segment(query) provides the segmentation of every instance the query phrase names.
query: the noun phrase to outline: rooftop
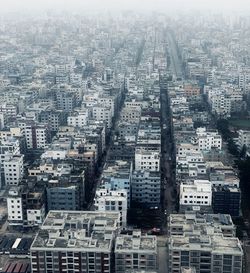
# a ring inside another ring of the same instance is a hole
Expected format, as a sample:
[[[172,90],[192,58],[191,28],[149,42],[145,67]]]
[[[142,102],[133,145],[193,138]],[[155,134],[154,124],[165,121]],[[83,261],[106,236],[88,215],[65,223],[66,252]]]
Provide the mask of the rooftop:
[[[84,251],[96,249],[94,251],[110,251],[112,244],[113,234],[119,227],[119,213],[113,212],[66,211],[50,211],[47,216],[34,241],[33,242],[31,249],[48,248],[55,248],[84,249]]]
[[[136,251],[147,252],[149,251],[156,254],[157,252],[157,243],[156,236],[148,235],[142,236],[140,231],[134,230],[132,235],[122,235],[118,236],[116,241],[115,250],[117,252],[121,252],[125,251],[126,252],[130,250],[131,251],[135,250]]]

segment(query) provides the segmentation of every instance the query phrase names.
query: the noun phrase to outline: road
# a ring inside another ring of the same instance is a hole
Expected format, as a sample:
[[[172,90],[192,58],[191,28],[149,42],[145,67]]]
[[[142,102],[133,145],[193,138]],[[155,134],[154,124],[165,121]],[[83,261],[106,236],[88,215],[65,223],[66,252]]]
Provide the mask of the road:
[[[173,171],[172,160],[173,156],[172,152],[173,148],[172,146],[173,144],[171,140],[172,139],[171,134],[171,118],[170,111],[168,103],[167,90],[161,87],[161,118],[162,134],[161,143],[162,147],[161,158],[162,182],[162,206],[164,210],[165,214],[165,229],[166,227],[166,223],[168,215],[175,211],[176,198],[175,193],[175,180],[173,176]]]
[[[172,32],[169,29],[167,32],[168,52],[169,50],[170,60],[170,68],[172,71],[175,78],[182,78],[183,76],[182,65],[181,61],[178,56],[177,45],[174,37]]]
[[[161,143],[162,147],[161,158],[162,180],[162,205],[164,212],[165,216],[164,227],[166,232],[167,217],[172,213],[176,212],[177,198],[177,189],[175,179],[175,167],[173,163],[175,160],[173,136],[172,125],[172,119],[167,87],[168,83],[166,77],[162,76],[160,81],[161,97],[160,99],[161,103],[161,130],[162,134]],[[167,34],[168,46],[168,53],[171,59],[170,69],[173,75],[177,78],[184,78],[182,69],[182,65],[177,53],[176,43],[172,32],[168,30]]]

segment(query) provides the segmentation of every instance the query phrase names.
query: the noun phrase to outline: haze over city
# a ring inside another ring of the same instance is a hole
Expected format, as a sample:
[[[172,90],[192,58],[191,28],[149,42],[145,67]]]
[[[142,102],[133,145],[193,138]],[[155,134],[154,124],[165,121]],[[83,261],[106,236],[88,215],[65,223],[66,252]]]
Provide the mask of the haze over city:
[[[54,9],[55,11],[62,10],[74,10],[76,11],[80,9],[95,10],[107,10],[128,9],[139,10],[137,11],[161,10],[162,12],[171,10],[184,11],[195,9],[201,9],[205,11],[207,9],[219,12],[222,11],[245,11],[249,9],[249,0],[212,0],[208,1],[204,0],[173,0],[175,1],[167,0],[129,0],[125,1],[121,0],[55,0],[42,0],[44,1],[36,0],[11,0],[7,1],[3,0],[1,2],[1,11],[25,11],[29,10]]]

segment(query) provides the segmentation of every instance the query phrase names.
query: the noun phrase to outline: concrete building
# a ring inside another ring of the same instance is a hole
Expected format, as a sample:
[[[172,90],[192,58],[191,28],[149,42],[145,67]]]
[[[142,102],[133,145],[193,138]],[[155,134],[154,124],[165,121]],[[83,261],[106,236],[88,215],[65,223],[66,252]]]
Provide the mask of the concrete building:
[[[245,145],[248,150],[250,147],[250,131],[246,130],[239,130],[238,133],[238,140],[237,144],[240,150],[241,149],[242,149]]]
[[[127,211],[128,207],[127,200],[127,192],[124,188],[124,190],[118,190],[114,191],[107,189],[100,189],[96,191],[95,202],[95,207],[97,211],[108,211],[119,212],[120,214],[120,226],[121,226],[125,229],[127,226]]]
[[[108,129],[110,129],[112,126],[112,109],[108,106],[98,105],[94,105],[92,108],[92,115],[93,119],[99,121],[103,121],[105,122]]]
[[[158,267],[157,262],[157,241],[155,236],[151,236],[149,235],[143,236],[140,231],[134,230],[132,235],[119,235],[116,240],[115,249],[115,273],[124,273],[128,270],[136,269],[139,270],[147,270],[151,271],[153,270],[157,270]]]
[[[213,186],[226,186],[239,188],[240,179],[239,178],[232,166],[227,166],[219,164],[211,167],[208,172],[209,174],[209,179],[211,182]]]
[[[197,142],[200,150],[210,150],[213,148],[220,150],[221,150],[222,146],[222,140],[221,135],[219,135],[217,130],[213,131],[207,131],[206,128],[197,128],[196,132],[197,138]]]
[[[189,267],[194,267],[197,273],[223,272],[236,273],[234,272],[241,273],[242,269],[243,251],[239,239],[235,237],[224,237],[223,234],[210,234],[209,228],[204,230],[199,234],[187,234],[170,236],[169,241],[169,252],[168,256],[169,262],[169,273],[179,273],[182,267],[186,266]]]
[[[71,93],[65,90],[63,91],[61,91],[57,92],[56,97],[57,105],[57,109],[66,111],[67,112],[72,112],[76,106],[76,96],[72,91]]]
[[[24,173],[23,158],[25,156],[21,155],[15,155],[5,161],[4,162],[4,173],[5,185],[8,186],[18,186],[21,181],[23,177]]]
[[[125,107],[121,112],[120,119],[121,121],[126,122],[134,122],[138,123],[141,117],[141,107]]]
[[[26,125],[24,131],[27,147],[29,149],[43,149],[47,146],[50,141],[50,130],[49,126],[45,124],[41,124],[37,125],[33,124],[34,125]]]
[[[73,211],[82,209],[85,201],[85,184],[84,171],[81,175],[77,176],[69,175],[65,175],[49,180],[46,191],[47,191],[47,206],[48,210],[71,210]]]
[[[8,217],[8,221],[9,225],[14,226],[21,226],[29,227],[38,226],[42,224],[46,214],[45,188],[41,185],[28,183],[27,185],[23,185],[16,187],[12,187],[9,192],[7,199]]]
[[[158,207],[160,203],[161,187],[161,179],[160,174],[159,172],[139,171],[134,171],[133,173],[132,184],[132,202],[135,204],[143,204],[144,206],[151,207]]]
[[[9,225],[14,225],[12,226],[19,225],[23,225],[23,218],[24,220],[22,202],[21,193],[21,189],[20,187],[10,188],[7,199],[8,221]]]
[[[33,273],[52,272],[84,272],[89,273],[93,272],[104,273],[111,273],[113,266],[113,246],[115,238],[115,234],[119,231],[119,213],[115,212],[88,212],[50,211],[34,240],[31,246],[31,264]]]
[[[82,128],[87,125],[87,124],[89,117],[89,112],[86,108],[86,110],[77,111],[72,114],[68,116],[67,120],[68,126],[72,126]]]
[[[215,186],[213,187],[212,200],[212,206],[214,213],[227,213],[231,215],[233,217],[238,217],[240,216],[241,202],[241,192],[239,188],[226,186]]]
[[[118,161],[113,161],[109,162],[105,165],[102,177],[101,186],[103,188],[113,190],[121,190],[125,189],[127,192],[128,203],[128,207],[130,207],[131,201],[131,193],[132,171],[132,163],[128,161],[116,160]]]
[[[147,151],[143,149],[136,149],[135,152],[135,170],[137,171],[142,170],[155,171],[159,171],[160,169],[160,157],[159,152]]]
[[[191,235],[197,233],[201,233],[203,229],[209,229],[215,234],[220,234],[222,233],[224,237],[236,237],[236,228],[234,224],[230,215],[228,214],[201,214],[198,212],[186,212],[183,214],[171,214],[168,219],[168,236],[172,236],[179,235],[177,236]]]
[[[180,188],[180,200],[179,202],[180,206],[180,210],[194,210],[211,209],[212,199],[212,185],[210,181],[206,180],[193,180],[195,181],[185,182],[181,183]]]
[[[67,121],[67,113],[62,110],[57,110],[49,109],[51,110],[42,111],[39,115],[39,122],[46,124],[46,123],[50,125],[51,130],[55,132],[59,130],[59,126],[61,126],[66,125]]]

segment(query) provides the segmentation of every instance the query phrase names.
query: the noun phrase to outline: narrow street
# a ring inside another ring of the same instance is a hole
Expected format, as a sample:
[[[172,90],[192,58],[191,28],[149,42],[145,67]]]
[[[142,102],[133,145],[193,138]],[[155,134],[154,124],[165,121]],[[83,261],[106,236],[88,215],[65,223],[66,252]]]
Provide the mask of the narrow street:
[[[162,185],[162,206],[164,210],[165,218],[165,222],[164,224],[166,229],[167,216],[171,213],[175,211],[175,206],[176,200],[174,195],[175,187],[175,183],[173,175],[172,167],[172,147],[173,143],[171,141],[171,119],[169,106],[168,104],[167,89],[161,87],[161,115],[162,137],[161,141],[162,149],[161,155]]]
[[[167,218],[171,213],[176,212],[177,201],[177,192],[175,180],[175,167],[173,163],[175,160],[173,136],[172,125],[172,120],[171,111],[169,103],[168,90],[168,82],[166,76],[161,76],[160,82],[161,98],[161,130],[162,134],[161,143],[161,159],[162,181],[162,208],[164,212],[165,217],[163,226],[166,232]],[[176,45],[172,32],[168,30],[167,34],[168,48],[168,52],[171,57],[170,65],[168,65],[172,75],[176,78],[183,78],[182,68],[181,63],[178,56]]]

